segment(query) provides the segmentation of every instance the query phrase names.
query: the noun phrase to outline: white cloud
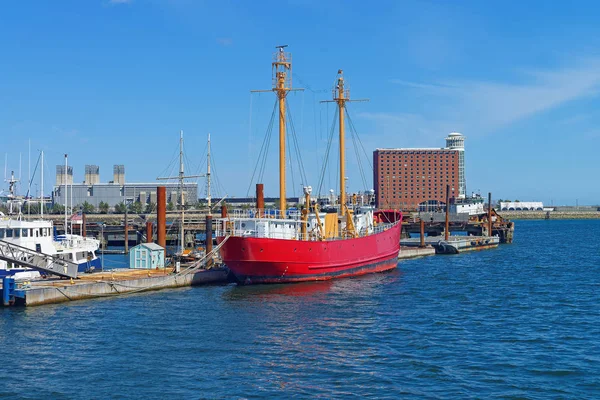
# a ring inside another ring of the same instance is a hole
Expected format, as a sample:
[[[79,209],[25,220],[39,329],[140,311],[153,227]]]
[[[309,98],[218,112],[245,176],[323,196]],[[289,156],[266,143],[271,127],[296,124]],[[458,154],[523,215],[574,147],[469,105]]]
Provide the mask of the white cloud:
[[[362,113],[362,117],[377,121],[382,126],[397,125],[397,129],[404,129],[414,133],[428,133],[432,130],[445,129],[436,133],[437,138],[452,129],[465,130],[470,135],[491,132],[500,128],[560,106],[576,99],[597,94],[600,87],[600,59],[588,59],[574,66],[559,68],[552,70],[530,70],[523,74],[525,79],[523,83],[505,83],[490,81],[461,80],[457,81],[450,80],[430,83],[411,82],[400,80],[392,80],[391,82],[411,88],[423,95],[432,97],[435,101],[423,114],[404,114],[400,112],[382,113]]]

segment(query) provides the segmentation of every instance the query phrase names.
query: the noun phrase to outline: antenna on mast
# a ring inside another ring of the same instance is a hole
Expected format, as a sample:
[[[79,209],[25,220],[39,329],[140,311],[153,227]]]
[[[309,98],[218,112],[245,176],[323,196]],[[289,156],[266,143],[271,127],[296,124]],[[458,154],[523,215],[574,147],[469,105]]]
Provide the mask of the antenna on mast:
[[[272,90],[254,90],[250,92],[265,92],[272,91],[276,93],[279,104],[279,174],[280,210],[282,217],[285,215],[286,205],[286,155],[285,151],[286,147],[286,96],[291,91],[301,91],[305,89],[292,89],[292,54],[283,50],[289,45],[279,45],[274,47],[279,50],[273,55],[272,66]]]

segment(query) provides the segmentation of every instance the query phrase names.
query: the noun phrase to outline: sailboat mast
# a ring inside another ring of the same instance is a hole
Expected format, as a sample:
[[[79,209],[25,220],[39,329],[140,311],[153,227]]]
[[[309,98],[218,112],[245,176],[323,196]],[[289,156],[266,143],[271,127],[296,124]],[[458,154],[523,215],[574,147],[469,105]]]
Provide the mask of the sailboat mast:
[[[283,51],[286,46],[277,46],[278,50],[275,55],[272,65],[274,90],[277,94],[279,103],[279,166],[280,206],[282,217],[285,213],[286,207],[286,158],[285,150],[286,132],[286,97],[291,88],[291,54]]]
[[[64,223],[65,235],[67,235],[68,231],[67,215],[68,201],[67,193],[68,191],[67,177],[68,163],[68,157],[66,153],[65,156],[65,169],[64,173],[65,195],[64,199],[65,203],[64,218]]]
[[[180,167],[179,176],[180,198],[180,210],[181,214],[180,227],[180,239],[181,253],[182,255],[185,247],[184,240],[184,196],[183,187],[184,173],[183,150],[183,129],[180,132]]]
[[[210,139],[210,132],[208,135],[207,156],[207,197],[208,211],[208,215],[211,215],[211,207],[212,209],[211,200],[211,180],[210,159],[210,148],[211,144]]]
[[[44,207],[45,205],[43,192],[44,194],[44,153],[45,152],[41,151],[41,169],[40,186],[41,190],[40,197],[40,203],[41,217],[43,220],[44,212]]]
[[[334,93],[338,96],[333,99],[337,102],[339,110],[339,141],[340,167],[340,208],[339,210],[340,214],[344,214],[346,205],[345,174],[345,104],[348,99],[347,96],[347,92],[344,88],[344,84],[343,71],[339,69],[338,74],[339,74],[336,87],[337,93]]]
[[[31,194],[31,142],[29,138],[28,145],[28,192],[27,190],[28,196],[27,202],[28,208],[28,215],[30,215],[30,206],[32,197]]]

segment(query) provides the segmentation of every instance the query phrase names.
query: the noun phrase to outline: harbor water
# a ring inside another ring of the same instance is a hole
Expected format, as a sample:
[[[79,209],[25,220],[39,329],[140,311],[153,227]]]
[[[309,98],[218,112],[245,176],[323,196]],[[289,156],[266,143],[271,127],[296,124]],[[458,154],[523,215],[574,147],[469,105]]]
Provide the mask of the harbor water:
[[[0,398],[57,399],[162,398],[347,398],[530,398],[600,398],[600,220],[517,221],[515,242],[495,249],[450,256],[434,256],[402,261],[394,272],[319,283],[239,287],[233,285],[187,288],[144,293],[124,297],[82,301],[38,307],[0,309],[0,361]]]

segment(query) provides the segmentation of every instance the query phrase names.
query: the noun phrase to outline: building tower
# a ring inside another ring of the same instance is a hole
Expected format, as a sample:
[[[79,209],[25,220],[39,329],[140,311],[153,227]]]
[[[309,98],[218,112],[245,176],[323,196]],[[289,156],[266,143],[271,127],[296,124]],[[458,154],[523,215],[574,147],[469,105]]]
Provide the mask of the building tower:
[[[466,196],[465,166],[464,161],[464,143],[465,137],[461,133],[455,132],[451,132],[446,138],[446,148],[452,150],[457,150],[459,155],[458,160],[458,179],[459,183],[458,194],[458,198],[465,198]]]
[[[99,166],[95,165],[85,165],[85,184],[90,185],[100,184],[99,175]]]
[[[125,170],[124,165],[114,165],[113,172],[113,182],[116,184],[121,184],[121,185],[125,184]]]
[[[73,168],[72,166],[58,165],[56,167],[56,186],[66,185],[64,184],[73,185]],[[67,170],[66,177],[65,176],[65,167]]]

